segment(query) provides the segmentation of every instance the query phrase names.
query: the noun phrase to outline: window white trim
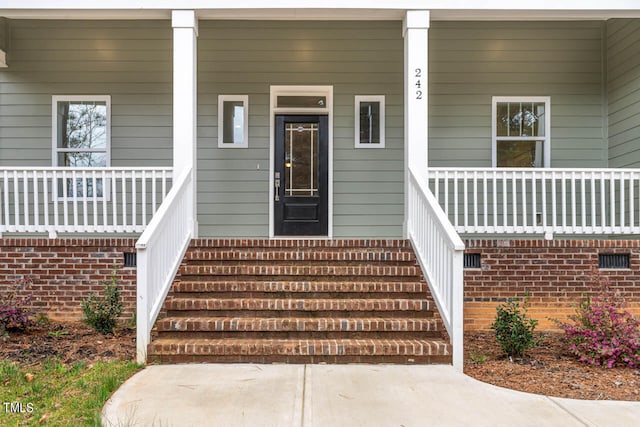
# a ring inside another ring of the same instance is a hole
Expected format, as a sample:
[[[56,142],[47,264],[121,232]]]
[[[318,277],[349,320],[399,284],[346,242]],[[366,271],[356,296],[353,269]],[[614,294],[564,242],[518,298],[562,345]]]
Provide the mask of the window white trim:
[[[354,105],[354,136],[355,148],[385,148],[385,95],[368,95],[364,96],[360,95],[356,95]],[[378,102],[380,106],[379,113],[379,133],[380,143],[360,143],[360,104],[363,102]]]
[[[275,168],[274,164],[275,130],[275,115],[280,114],[300,114],[319,115],[326,114],[328,118],[328,236],[314,236],[313,239],[329,238],[333,238],[333,86],[296,86],[274,85],[270,87],[270,110],[269,172],[269,238],[275,238],[274,213],[274,176]],[[324,108],[277,108],[277,96],[326,96],[326,104]],[[310,237],[301,236],[299,237],[288,237],[293,240],[298,239],[309,239]]]
[[[248,148],[248,132],[249,128],[248,124],[249,120],[249,104],[248,95],[218,95],[218,148]],[[243,139],[241,143],[224,143],[224,102],[228,101],[240,101],[243,105]]]
[[[536,140],[543,141],[543,159],[542,163],[543,167],[547,168],[551,167],[551,102],[549,96],[492,96],[492,167],[497,167],[497,140],[503,141],[508,140],[516,141],[521,140]],[[497,137],[497,104],[506,102],[513,103],[545,103],[545,125],[544,136],[528,137]]]

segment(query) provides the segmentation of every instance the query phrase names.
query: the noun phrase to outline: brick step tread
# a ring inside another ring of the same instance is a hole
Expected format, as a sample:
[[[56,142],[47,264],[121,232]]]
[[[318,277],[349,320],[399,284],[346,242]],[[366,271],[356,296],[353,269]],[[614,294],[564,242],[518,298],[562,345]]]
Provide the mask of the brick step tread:
[[[203,238],[201,239],[192,239],[189,249],[202,248],[247,248],[251,249],[264,248],[361,248],[412,248],[408,240],[394,239],[219,239]]]
[[[399,364],[414,365],[418,364],[425,365],[430,364],[451,365],[452,361],[451,355],[425,355],[421,356],[409,355],[394,355],[380,356],[360,355],[346,356],[342,355],[324,356],[278,355],[166,355],[155,355],[149,359],[154,363],[176,364],[193,363],[240,363],[263,364],[356,364]]]
[[[240,249],[223,248],[211,250],[191,250],[186,253],[185,259],[189,262],[222,261],[251,261],[255,262],[264,261],[288,262],[313,261],[358,262],[416,262],[414,254],[409,248],[397,248],[391,249],[383,248],[367,249],[369,248],[347,249],[341,248],[328,250],[326,249],[320,250],[313,248],[300,248],[292,250],[272,249]]]
[[[427,340],[409,339],[405,340],[401,339],[175,339],[159,339],[149,344],[148,355],[178,355],[264,355],[337,356],[392,356],[405,355],[412,356],[435,355],[451,355],[451,345],[443,340],[435,339]]]
[[[172,331],[248,331],[267,331],[271,332],[290,331],[307,332],[311,331],[344,332],[412,332],[417,331],[421,332],[442,331],[444,326],[439,318],[405,318],[401,319],[393,318],[266,318],[248,317],[244,318],[232,317],[170,317],[159,320],[156,324],[157,332]]]
[[[429,291],[428,285],[424,282],[414,281],[396,282],[388,281],[384,282],[348,281],[264,281],[238,280],[200,281],[184,280],[179,282],[175,282],[172,289],[175,293],[188,292],[262,292],[319,293],[323,292],[340,293],[378,293],[382,292],[389,293],[425,293]]]
[[[297,263],[293,265],[283,265],[269,263],[261,265],[250,264],[232,265],[218,265],[214,264],[200,265],[192,265],[188,264],[180,268],[180,274],[185,275],[211,275],[234,276],[244,275],[259,276],[267,275],[274,276],[385,276],[403,276],[420,277],[421,271],[417,265],[397,266],[360,264],[347,266],[325,265],[308,265]]]
[[[434,310],[435,306],[432,301],[425,299],[308,299],[250,298],[181,298],[177,296],[173,296],[166,301],[165,306],[166,310],[247,310],[312,311],[427,311]]]

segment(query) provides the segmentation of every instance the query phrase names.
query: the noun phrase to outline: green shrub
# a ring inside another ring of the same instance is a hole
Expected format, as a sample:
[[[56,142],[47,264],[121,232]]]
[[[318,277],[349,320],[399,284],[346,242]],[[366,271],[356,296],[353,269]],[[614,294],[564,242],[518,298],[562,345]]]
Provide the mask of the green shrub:
[[[496,333],[496,338],[502,349],[510,358],[515,357],[522,357],[528,349],[535,347],[537,344],[537,340],[534,335],[534,331],[538,321],[527,317],[527,310],[524,304],[521,306],[517,300],[511,300],[497,307],[497,315],[495,320],[491,327]]]
[[[98,332],[105,334],[113,333],[113,331],[117,325],[117,321],[123,312],[123,306],[120,299],[120,294],[117,283],[116,271],[115,269],[109,282],[103,282],[104,286],[104,295],[100,297],[91,292],[88,298],[81,303],[83,313],[85,317],[85,322],[91,326]]]

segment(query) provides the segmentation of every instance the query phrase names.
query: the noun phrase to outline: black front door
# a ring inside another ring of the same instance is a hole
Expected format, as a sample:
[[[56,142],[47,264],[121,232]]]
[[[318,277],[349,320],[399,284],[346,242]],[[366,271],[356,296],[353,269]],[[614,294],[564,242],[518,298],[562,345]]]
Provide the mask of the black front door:
[[[328,236],[328,117],[323,115],[306,116],[275,115],[275,173],[274,226],[275,236]]]

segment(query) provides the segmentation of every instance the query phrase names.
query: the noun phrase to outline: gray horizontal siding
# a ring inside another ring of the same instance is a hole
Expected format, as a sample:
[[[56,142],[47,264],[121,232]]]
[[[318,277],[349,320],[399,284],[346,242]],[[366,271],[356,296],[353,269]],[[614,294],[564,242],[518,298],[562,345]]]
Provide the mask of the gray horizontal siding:
[[[9,33],[11,43],[9,68],[0,70],[0,166],[51,166],[51,95],[112,95],[111,157],[113,166],[170,166],[172,162],[172,33],[169,21],[100,21],[12,20]]]
[[[607,165],[607,147],[604,141],[604,130],[602,86],[602,24],[598,22],[433,22],[429,32],[429,98],[430,104],[429,161],[432,166],[491,166],[491,96],[551,96],[551,164],[556,167],[603,167]]]
[[[640,167],[640,20],[629,20],[615,19],[607,22],[607,86],[608,108],[609,163],[611,167]]]
[[[401,237],[403,217],[403,99],[402,93],[403,47],[400,22],[265,22],[201,21],[198,43],[199,72],[198,117],[198,171],[199,229],[202,236],[267,236],[269,212],[269,85],[334,85],[334,237]],[[354,96],[358,95],[386,95],[386,150],[354,150]],[[217,98],[219,94],[249,94],[249,149],[217,149]]]

